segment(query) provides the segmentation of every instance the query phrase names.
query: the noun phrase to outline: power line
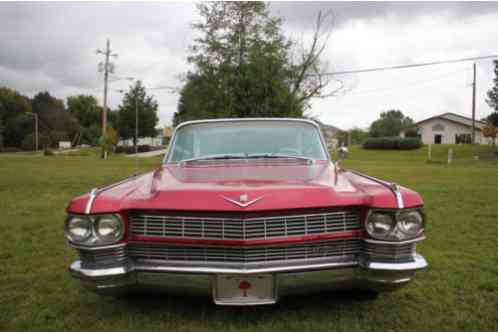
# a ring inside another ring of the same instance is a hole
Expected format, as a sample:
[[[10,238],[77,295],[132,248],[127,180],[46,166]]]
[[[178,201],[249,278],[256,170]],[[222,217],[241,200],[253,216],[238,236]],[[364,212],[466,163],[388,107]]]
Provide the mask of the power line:
[[[332,72],[325,73],[319,74],[310,74],[306,76],[328,76],[349,74],[358,73],[372,72],[381,71],[401,69],[408,68],[412,68],[426,66],[438,65],[442,64],[462,62],[469,61],[474,61],[487,59],[498,58],[498,55],[490,55],[486,56],[474,57],[449,60],[439,61],[422,63],[414,64],[403,65],[384,67],[369,68],[365,69],[351,70]]]
[[[376,89],[364,90],[354,91],[354,90],[346,92],[355,95],[371,94],[372,93],[381,93],[388,92],[394,90],[401,90],[415,86],[422,85],[429,83],[440,81],[456,74],[459,74],[470,70],[466,68],[464,69],[459,69],[459,70],[446,73],[440,76],[429,78],[431,79],[412,82],[407,83],[406,85],[400,86],[385,87]]]

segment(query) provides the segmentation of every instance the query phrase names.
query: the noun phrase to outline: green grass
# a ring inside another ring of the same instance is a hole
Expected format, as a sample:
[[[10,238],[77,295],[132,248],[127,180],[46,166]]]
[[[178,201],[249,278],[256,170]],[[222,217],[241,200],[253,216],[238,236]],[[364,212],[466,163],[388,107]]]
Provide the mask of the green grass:
[[[113,155],[109,161],[101,161],[92,150],[76,156],[53,156],[0,154],[0,208],[1,212],[0,253],[0,330],[86,330],[90,331],[125,330],[235,330],[239,331],[356,330],[392,330],[421,331],[432,330],[497,331],[498,323],[498,164],[496,160],[473,160],[471,147],[454,147],[455,161],[450,165],[443,163],[448,146],[434,147],[433,156],[439,163],[426,163],[426,148],[414,151],[367,151],[354,147],[348,160],[343,161],[342,165],[413,188],[424,196],[428,218],[427,239],[418,248],[430,263],[430,267],[405,288],[391,293],[382,294],[375,300],[362,297],[361,293],[327,293],[282,299],[276,306],[240,308],[216,307],[210,299],[161,295],[145,295],[117,299],[98,296],[81,287],[65,270],[76,254],[66,244],[63,233],[64,208],[71,198],[95,186],[104,185],[130,175],[134,168],[134,159]],[[141,169],[148,170],[160,164],[160,158],[140,159]],[[480,148],[480,156],[489,156],[487,148]]]

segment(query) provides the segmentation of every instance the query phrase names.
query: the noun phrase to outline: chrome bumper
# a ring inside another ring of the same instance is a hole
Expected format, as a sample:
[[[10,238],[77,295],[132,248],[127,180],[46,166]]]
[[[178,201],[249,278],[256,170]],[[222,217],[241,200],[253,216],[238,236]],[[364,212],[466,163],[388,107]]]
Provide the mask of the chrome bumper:
[[[212,295],[214,276],[221,274],[239,275],[248,276],[258,274],[271,274],[275,276],[277,296],[342,289],[362,289],[378,291],[392,290],[404,285],[411,280],[416,272],[428,266],[426,260],[417,253],[409,263],[388,263],[374,262],[360,259],[356,261],[277,267],[244,269],[222,268],[152,265],[141,265],[130,263],[121,267],[102,269],[83,269],[79,260],[72,263],[69,269],[71,275],[82,280],[85,286],[101,294],[117,294],[137,290],[161,290],[171,293],[206,295]]]

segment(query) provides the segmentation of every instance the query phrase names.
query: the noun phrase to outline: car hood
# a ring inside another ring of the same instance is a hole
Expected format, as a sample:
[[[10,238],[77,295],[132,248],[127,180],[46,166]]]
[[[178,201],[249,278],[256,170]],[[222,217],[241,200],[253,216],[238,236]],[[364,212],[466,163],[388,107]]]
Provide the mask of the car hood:
[[[256,163],[221,163],[217,164],[184,166],[176,165],[166,165],[152,172],[128,180],[100,191],[93,203],[90,213],[99,213],[138,209],[157,210],[255,212],[259,211],[333,207],[338,206],[364,206],[384,208],[397,208],[397,202],[393,193],[386,185],[346,170],[338,169],[333,163],[326,161],[317,161],[312,164],[300,163],[280,165],[274,162]],[[406,207],[423,205],[420,196],[411,190],[401,187],[402,196]],[[84,212],[89,195],[83,195],[73,200],[67,209],[72,212]]]

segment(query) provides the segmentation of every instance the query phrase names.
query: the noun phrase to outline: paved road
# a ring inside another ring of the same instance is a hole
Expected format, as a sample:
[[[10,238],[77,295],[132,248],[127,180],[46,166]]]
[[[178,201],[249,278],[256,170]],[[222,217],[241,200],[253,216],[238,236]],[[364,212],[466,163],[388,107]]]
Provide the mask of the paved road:
[[[133,154],[125,155],[128,157],[136,157],[134,156],[141,158],[151,157],[164,155],[166,153],[166,149],[163,149],[159,150],[147,152],[135,154]]]

